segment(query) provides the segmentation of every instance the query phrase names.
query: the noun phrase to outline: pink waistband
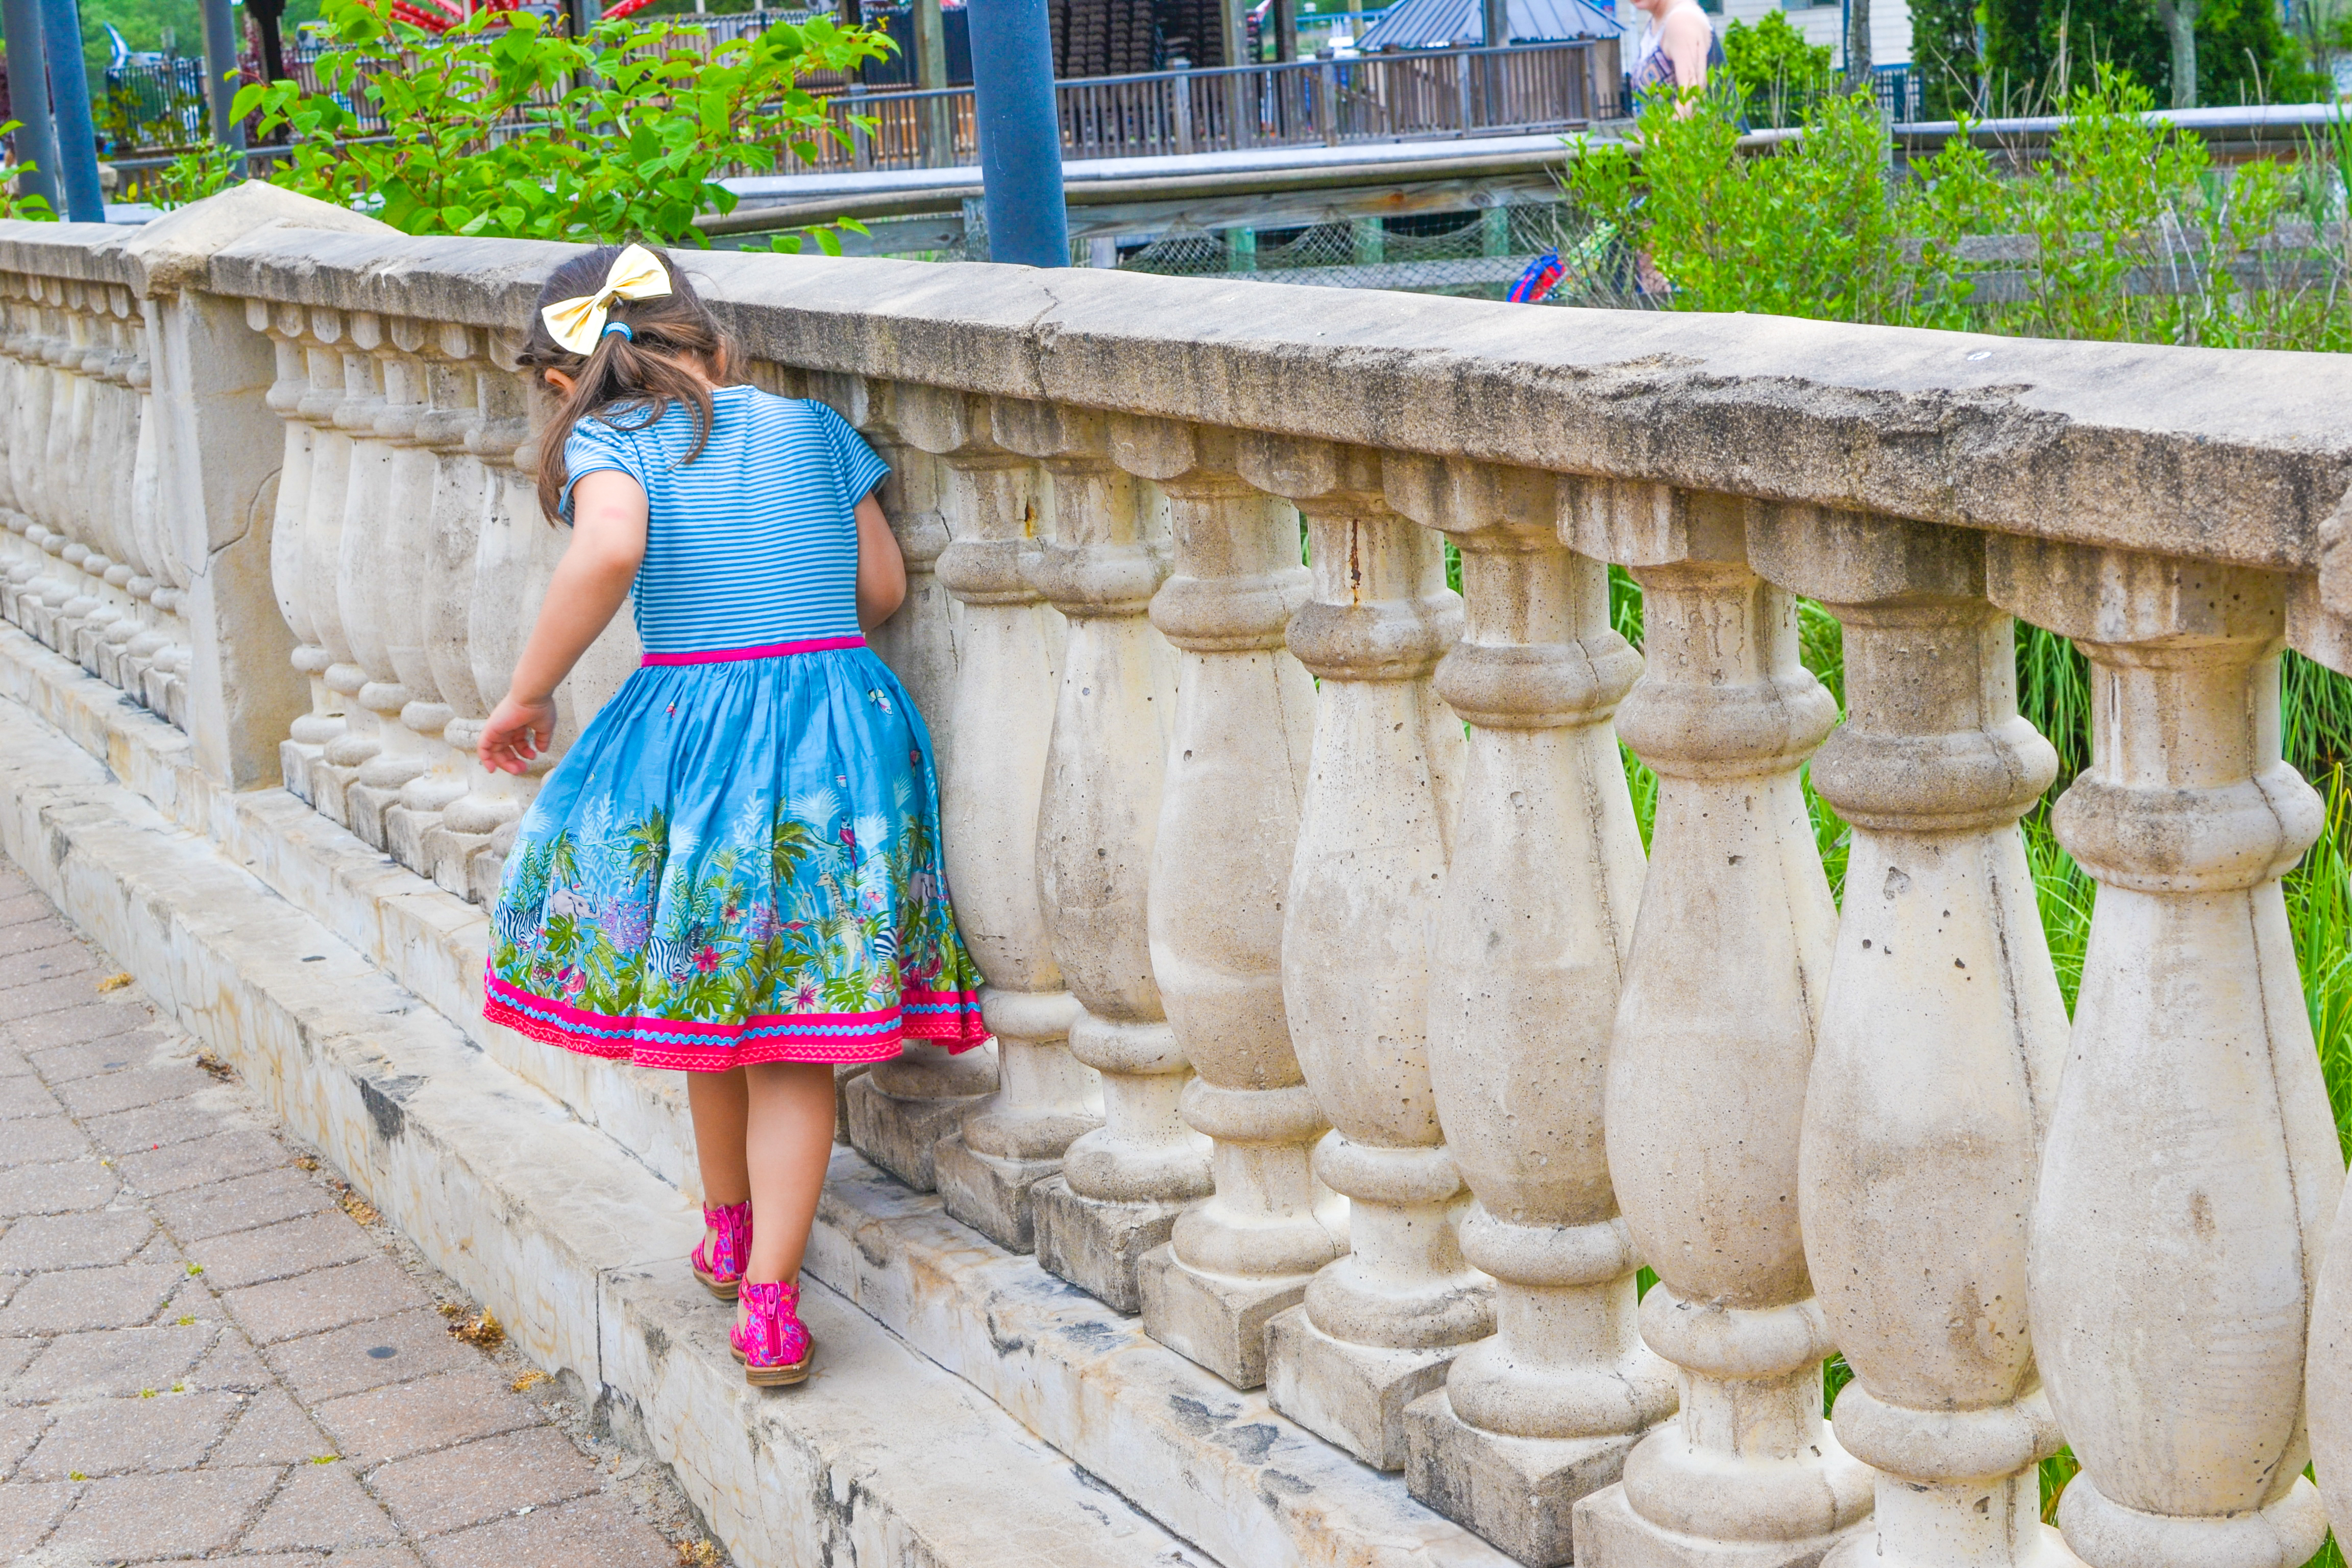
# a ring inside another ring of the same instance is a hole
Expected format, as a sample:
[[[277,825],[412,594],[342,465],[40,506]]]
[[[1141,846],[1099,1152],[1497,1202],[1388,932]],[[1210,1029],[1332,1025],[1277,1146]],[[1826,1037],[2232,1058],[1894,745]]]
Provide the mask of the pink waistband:
[[[796,654],[866,647],[866,639],[861,635],[802,640],[731,649],[645,654],[642,667],[693,665],[746,660],[789,656]]]

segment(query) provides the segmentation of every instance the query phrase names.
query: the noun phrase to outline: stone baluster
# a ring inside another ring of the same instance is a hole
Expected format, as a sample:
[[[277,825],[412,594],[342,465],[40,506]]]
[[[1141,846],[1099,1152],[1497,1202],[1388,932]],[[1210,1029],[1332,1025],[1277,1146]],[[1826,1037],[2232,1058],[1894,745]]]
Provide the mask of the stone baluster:
[[[477,460],[481,477],[471,552],[460,551],[461,540],[449,536],[446,569],[454,597],[442,613],[445,635],[454,634],[470,671],[480,715],[449,721],[444,739],[457,754],[467,792],[443,808],[439,823],[425,833],[425,854],[435,881],[446,890],[471,897],[474,858],[488,849],[493,836],[520,817],[527,796],[515,777],[465,763],[476,751],[488,709],[505,695],[529,626],[517,624],[529,539],[520,529],[542,525],[534,496],[522,498],[529,510],[515,516],[513,460],[530,436],[528,406],[522,380],[493,363],[478,363],[475,372],[477,419],[465,426],[466,451]]]
[[[1039,1184],[1033,1195],[1038,1262],[1121,1312],[1140,1310],[1136,1269],[1144,1253],[1166,1242],[1178,1213],[1211,1190],[1208,1142],[1183,1124],[1177,1105],[1191,1071],[1161,1005],[1150,967],[1145,900],[1160,805],[1171,704],[1147,609],[1166,568],[1144,540],[1143,501],[1132,478],[1110,461],[1103,416],[1057,405],[1000,398],[991,410],[994,437],[1007,448],[1041,460],[1048,475],[1053,541],[1023,559],[1023,574],[1067,620],[1035,849],[1049,943],[1069,990],[1081,1005],[1067,1039],[1071,1055],[1100,1074],[1105,1122],[1066,1147],[1061,1176]]]
[[[1843,1447],[1878,1470],[1873,1522],[1835,1549],[1832,1564],[2019,1568],[2069,1561],[2054,1531],[2041,1524],[2038,1463],[2063,1441],[2038,1382],[2026,1313],[2027,1230],[2042,1143],[2060,1075],[2068,1025],[2017,822],[2055,777],[2056,752],[2016,710],[2012,621],[1984,600],[1983,540],[1959,531],[1800,507],[1751,508],[1750,563],[1780,587],[1823,601],[1843,621],[1847,716],[1811,763],[1813,786],[1853,828],[1846,889],[1805,1106],[1798,1203],[1807,1261],[1833,1337],[1855,1377],[1839,1394],[1833,1426]]]
[[[1282,932],[1283,989],[1293,1046],[1318,1106],[1334,1129],[1315,1148],[1315,1173],[1350,1202],[1350,1254],[1323,1267],[1307,1285],[1301,1306],[1275,1316],[1268,1327],[1265,1381],[1275,1408],[1381,1469],[1404,1466],[1403,1407],[1441,1383],[1457,1349],[1494,1330],[1490,1285],[1463,1260],[1454,1229],[1469,1197],[1440,1131],[1426,1049],[1432,931],[1444,868],[1464,744],[1460,724],[1438,701],[1428,677],[1461,629],[1460,601],[1445,587],[1440,542],[1386,505],[1377,453],[1310,440],[1249,434],[1240,440],[1238,471],[1256,488],[1294,501],[1308,519],[1310,596],[1287,626],[1288,647],[1319,679],[1311,759]]]
[[[58,528],[38,524],[38,541],[45,558],[20,600],[25,613],[24,630],[46,643],[52,642],[57,612],[73,596],[76,576],[72,561],[87,554],[86,548],[72,542],[69,536]],[[67,558],[68,549],[76,553],[73,559]]]
[[[1838,1446],[1822,1415],[1822,1363],[1834,1346],[1808,1275],[1796,1205],[1801,1112],[1837,921],[1798,775],[1837,718],[1833,699],[1801,664],[1793,599],[1758,578],[1747,560],[1741,501],[1653,486],[1568,482],[1562,528],[1580,553],[1628,563],[1644,592],[1646,670],[1617,714],[1622,738],[1659,776],[1649,868],[1611,1043],[1603,1110],[1610,1174],[1638,1251],[1660,1277],[1640,1306],[1643,1341],[1680,1369],[1680,1412],[1653,1429],[1626,1458],[1623,1479],[1575,1505],[1577,1562],[1588,1568],[1665,1564],[1811,1565],[1870,1511],[1872,1476]]]
[[[30,416],[27,355],[32,340],[21,275],[0,273],[0,529],[6,531],[0,538],[0,617],[16,618],[16,591],[21,580],[16,575],[39,552],[25,536],[33,521],[24,512],[16,471],[22,456],[23,432]]]
[[[952,710],[955,732],[990,743],[957,747],[942,782],[942,843],[961,931],[982,976],[982,1009],[999,1051],[1001,1089],[936,1145],[935,1179],[949,1214],[1015,1252],[1034,1249],[1033,1189],[1059,1170],[1066,1147],[1101,1121],[1096,1074],[1070,1055],[1066,1040],[1077,1012],[1052,951],[1038,888],[1038,822],[1055,705],[1059,638],[1022,562],[1038,547],[1035,465],[996,446],[986,403],[940,389],[903,384],[895,398],[896,425],[909,444],[942,458],[950,542],[938,560],[939,581],[964,608]]]
[[[287,790],[307,802],[315,800],[310,779],[327,744],[341,734],[346,723],[340,702],[322,679],[331,658],[312,614],[307,570],[308,533],[312,520],[310,492],[317,434],[340,391],[340,373],[331,389],[314,378],[307,311],[299,307],[270,304],[257,300],[246,302],[248,326],[269,336],[276,357],[276,375],[264,400],[283,423],[284,447],[272,517],[270,571],[277,603],[296,643],[289,660],[307,681],[310,710],[294,719],[280,750],[281,774]]]
[[[429,837],[442,824],[444,811],[467,795],[480,768],[469,743],[461,751],[457,740],[478,737],[478,726],[487,717],[468,652],[468,616],[488,477],[480,458],[467,447],[480,421],[477,331],[460,325],[428,327],[422,343],[427,406],[418,419],[415,438],[434,458],[419,547],[417,646],[391,649],[403,683],[418,695],[401,711],[402,723],[425,740],[427,770],[405,784],[385,814],[388,846],[397,858],[422,875],[432,876],[436,862]]]
[[[935,563],[950,541],[940,458],[908,443],[897,424],[896,391],[892,383],[855,376],[810,374],[813,393],[845,416],[891,468],[880,499],[907,565],[908,591],[903,605],[888,621],[867,635],[875,652],[893,669],[926,720],[938,768],[944,773],[951,750],[953,707],[950,698],[957,667],[953,603],[938,581]]]
[[[1601,1110],[1611,1027],[1644,874],[1639,830],[1610,719],[1641,670],[1641,658],[1611,626],[1606,568],[1559,542],[1558,482],[1551,474],[1391,454],[1383,460],[1389,504],[1452,537],[1460,549],[1468,629],[1437,668],[1436,690],[1469,727],[1467,770],[1433,944],[1428,1053],[1441,1124],[1475,1200],[1459,1229],[1466,1260],[1496,1279],[1496,1333],[1455,1356],[1442,1389],[1417,1399],[1405,1415],[1410,1492],[1532,1565],[1569,1563],[1571,1504],[1617,1479],[1636,1439],[1675,1408],[1674,1372],[1642,1344],[1636,1320],[1636,1253],[1611,1187]]]
[[[359,513],[347,515],[341,587],[345,622],[370,681],[359,693],[362,704],[376,715],[381,750],[355,773],[348,793],[351,828],[375,847],[391,849],[388,816],[404,788],[429,771],[439,737],[429,738],[403,721],[409,708],[438,698],[425,657],[424,567],[431,547],[432,501],[439,458],[418,438],[427,397],[422,323],[370,317],[354,319],[354,340],[374,358],[373,382],[383,394],[362,445],[374,489],[364,539],[355,526]]]
[[[114,368],[136,405],[137,437],[126,497],[128,517],[123,533],[129,558],[110,570],[107,579],[124,595],[125,612],[105,628],[89,663],[101,678],[124,689],[143,694],[143,674],[154,653],[172,640],[152,601],[165,568],[165,529],[161,485],[162,447],[152,394],[152,367],[146,350],[153,342],[152,301],[141,305],[145,319],[127,335]],[[142,637],[149,639],[135,660],[128,650]]]
[[[77,281],[58,282],[58,333],[49,341],[51,362],[58,374],[46,454],[48,510],[55,526],[73,541],[87,546],[87,504],[80,481],[86,478],[91,385],[82,369],[90,347],[91,321],[85,308],[86,288]]]
[[[43,486],[46,432],[56,396],[57,378],[48,360],[49,319],[43,297],[44,279],[26,276],[16,307],[16,327],[13,340],[18,368],[8,409],[10,423],[7,456],[10,489],[25,542],[8,571],[0,599],[11,622],[34,635],[33,607],[52,573],[51,556],[44,545],[50,532]]]
[[[1169,1245],[1144,1258],[1139,1276],[1144,1322],[1151,1336],[1242,1388],[1264,1384],[1266,1322],[1299,1302],[1314,1272],[1347,1251],[1346,1208],[1312,1173],[1310,1149],[1328,1127],[1293,1053],[1281,988],[1282,927],[1312,736],[1313,680],[1284,647],[1284,628],[1307,595],[1294,510],[1241,481],[1232,434],[1210,427],[1123,417],[1111,420],[1111,450],[1122,468],[1157,483],[1171,507],[1175,568],[1150,602],[1153,624],[1181,652],[1173,732],[1149,885],[1150,956],[1178,1045],[1195,1070],[1179,1106],[1187,1124],[1213,1140],[1214,1195],[1177,1216]]]
[[[139,400],[129,385],[130,334],[123,319],[130,303],[127,291],[115,286],[91,286],[91,341],[81,372],[89,384],[91,409],[83,483],[76,489],[84,504],[84,525],[94,553],[84,564],[88,606],[74,616],[64,634],[59,650],[95,675],[99,671],[98,652],[107,631],[135,610],[124,585],[131,574],[127,563],[136,549],[129,535],[139,447]]]
[[[44,635],[49,645],[69,658],[75,657],[77,634],[87,618],[103,604],[102,574],[110,563],[100,548],[102,480],[92,480],[111,452],[101,453],[97,445],[109,408],[103,384],[92,374],[93,363],[101,367],[106,357],[97,308],[102,310],[102,287],[69,280],[65,286],[67,339],[58,361],[68,400],[67,418],[52,426],[50,451],[58,476],[71,476],[71,482],[58,482],[53,492],[59,525],[70,542],[60,556],[72,569],[65,599],[54,605]]]
[[[368,478],[353,431],[371,429],[381,403],[373,358],[352,343],[352,324],[341,312],[317,307],[310,311],[305,341],[313,390],[303,398],[302,412],[313,426],[310,480],[306,489],[307,512],[301,531],[303,597],[327,657],[322,677],[343,719],[343,727],[310,766],[311,805],[332,820],[348,824],[346,788],[353,773],[380,750],[376,716],[356,700],[368,678],[352,647],[341,601],[343,541],[354,474]],[[369,501],[362,498],[360,515],[366,516]]]
[[[59,499],[64,477],[62,446],[71,417],[75,380],[64,370],[69,357],[78,361],[79,351],[73,346],[71,319],[67,308],[64,280],[52,278],[35,279],[43,326],[37,345],[47,390],[37,412],[31,451],[31,501],[26,510],[53,531],[62,531],[67,521]]]
[[[329,813],[378,849],[384,847],[383,812],[403,784],[425,771],[422,740],[397,721],[410,698],[390,659],[390,622],[404,587],[396,582],[404,567],[394,540],[403,532],[394,511],[404,493],[399,458],[430,457],[414,445],[413,435],[423,411],[421,384],[408,372],[414,362],[392,352],[385,323],[373,312],[351,312],[346,321],[345,372],[352,395],[337,410],[336,422],[351,437],[335,579],[336,603],[350,664],[357,672],[352,715],[370,751],[362,758],[351,736],[329,748],[331,764],[338,746],[346,747],[354,761],[334,775],[341,786],[342,810]]]
[[[24,523],[15,471],[24,422],[29,411],[26,402],[26,355],[30,341],[21,274],[0,273],[0,520],[13,535],[20,537]],[[13,560],[21,548],[13,540],[0,542]]]
[[[2053,1406],[2081,1468],[2058,1506],[2065,1542],[2092,1568],[2297,1568],[2320,1548],[2327,1522],[2305,1468],[2305,1357],[2314,1285],[2345,1169],[2301,989],[2280,879],[2321,831],[2322,802],[2281,755],[2279,686],[2287,579],[2278,574],[2001,536],[1989,542],[1990,595],[2007,609],[2075,641],[2091,661],[2093,761],[2055,805],[2057,837],[2099,884],[2067,1056],[2049,1130],[2032,1224],[2029,1292],[2035,1352]]]
[[[908,443],[895,424],[892,384],[849,376],[811,375],[816,392],[856,426],[891,469],[881,500],[906,562],[908,598],[892,618],[868,634],[871,645],[904,684],[930,735],[936,770],[943,780],[951,767],[952,689],[957,669],[949,598],[935,574],[936,562],[950,540],[943,514],[940,458]],[[995,1052],[986,1047],[952,1056],[938,1044],[908,1039],[900,1057],[853,1076],[842,1091],[848,1142],[868,1159],[919,1192],[935,1190],[935,1148],[999,1084]]]
[[[504,462],[491,466],[468,626],[478,683],[492,704],[505,697],[563,546],[562,533],[540,511],[535,476],[546,401],[514,367],[515,340],[493,339],[492,363],[521,417],[521,428]],[[469,808],[486,796],[501,818],[467,855],[464,893],[483,906],[493,904],[516,825],[544,776],[578,731],[569,691],[577,671],[555,693],[558,716],[554,742],[519,775],[486,773],[480,793],[457,804]]]

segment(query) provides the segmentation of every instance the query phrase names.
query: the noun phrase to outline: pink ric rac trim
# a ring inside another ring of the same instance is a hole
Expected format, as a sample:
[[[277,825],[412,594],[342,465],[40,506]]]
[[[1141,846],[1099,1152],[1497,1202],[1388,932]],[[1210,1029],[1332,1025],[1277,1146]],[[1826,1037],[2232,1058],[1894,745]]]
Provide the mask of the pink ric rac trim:
[[[958,1055],[988,1037],[978,1014],[977,994],[908,990],[902,1005],[918,1009],[912,1016],[893,1006],[867,1014],[760,1016],[734,1024],[601,1015],[530,994],[488,973],[484,1017],[551,1046],[605,1059],[625,1059],[644,1067],[715,1071],[763,1061],[869,1062],[896,1058],[905,1038],[930,1039]]]
[[[866,639],[861,635],[834,637],[808,639],[732,649],[644,654],[642,667],[682,666],[740,661],[866,647]]]

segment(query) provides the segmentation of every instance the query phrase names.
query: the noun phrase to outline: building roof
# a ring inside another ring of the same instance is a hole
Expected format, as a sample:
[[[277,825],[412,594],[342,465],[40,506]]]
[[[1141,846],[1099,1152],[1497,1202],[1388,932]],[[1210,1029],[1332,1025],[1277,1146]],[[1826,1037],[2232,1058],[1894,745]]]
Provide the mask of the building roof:
[[[1356,43],[1360,49],[1440,47],[1484,43],[1484,19],[1481,0],[1398,0]],[[1610,12],[1583,0],[1507,0],[1510,42],[1618,37],[1622,30]]]

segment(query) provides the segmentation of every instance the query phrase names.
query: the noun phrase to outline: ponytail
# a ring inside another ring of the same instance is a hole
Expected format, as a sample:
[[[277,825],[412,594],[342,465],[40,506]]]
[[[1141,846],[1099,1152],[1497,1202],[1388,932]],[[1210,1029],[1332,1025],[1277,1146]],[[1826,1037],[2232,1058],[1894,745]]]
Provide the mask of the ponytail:
[[[683,461],[695,461],[708,443],[715,414],[709,387],[686,363],[698,359],[714,378],[723,375],[733,356],[729,337],[666,252],[652,251],[668,276],[673,292],[664,297],[614,301],[602,337],[584,357],[559,344],[544,321],[545,306],[591,293],[602,283],[622,247],[604,247],[573,258],[551,274],[531,315],[530,330],[517,362],[536,373],[545,385],[548,370],[561,371],[574,383],[547,430],[539,454],[537,495],[544,516],[555,523],[570,477],[563,449],[570,433],[583,420],[594,417],[617,425],[616,416],[629,416],[629,427],[641,428],[661,418],[674,403],[690,407],[696,421],[695,441]]]

